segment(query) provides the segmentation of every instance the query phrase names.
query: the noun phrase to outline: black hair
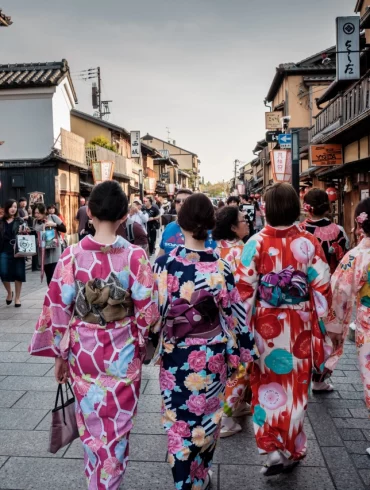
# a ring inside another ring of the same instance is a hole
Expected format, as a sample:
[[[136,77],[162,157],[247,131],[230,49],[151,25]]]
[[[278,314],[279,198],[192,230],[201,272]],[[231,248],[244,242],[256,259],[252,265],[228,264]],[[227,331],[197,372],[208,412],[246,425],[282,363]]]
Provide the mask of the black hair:
[[[92,216],[102,221],[116,222],[124,217],[128,211],[128,199],[118,182],[113,180],[114,181],[106,181],[99,184],[94,187],[91,193],[88,205]]]
[[[357,205],[355,212],[355,220],[360,214],[365,213],[367,214],[368,218],[366,219],[361,223],[359,223],[359,225],[367,236],[370,236],[370,219],[369,221],[370,215],[370,198],[367,198],[363,200]]]
[[[21,197],[18,201],[18,203],[25,202],[27,202],[27,198],[25,197]]]
[[[236,202],[239,206],[240,202],[240,198],[237,196],[229,196],[229,198],[227,200],[227,205],[229,205],[233,202]]]
[[[184,230],[192,233],[192,237],[196,240],[206,240],[208,236],[208,230],[213,230],[215,223],[215,216],[213,204],[207,196],[202,193],[197,193],[189,196],[183,204],[178,216],[178,225]]]
[[[13,205],[15,203],[17,203],[18,202],[14,199],[9,199],[5,202],[4,209],[4,215],[3,219],[6,220],[12,217],[14,217],[9,215],[9,210]],[[13,216],[15,217],[13,218],[18,217],[18,203],[17,206],[17,213]]]
[[[36,209],[38,210],[40,214],[45,215],[46,213],[46,208],[44,204],[42,203],[35,203],[33,207],[33,213]]]
[[[55,215],[58,215],[59,213],[58,208],[56,204],[50,204],[47,206],[47,210],[48,212],[50,208],[54,208],[55,210]]]
[[[330,212],[330,203],[328,195],[324,190],[317,188],[313,188],[308,192],[304,196],[304,203],[308,204],[311,208],[310,212],[316,216],[322,216]]]
[[[289,226],[299,219],[301,208],[298,195],[292,186],[287,183],[277,183],[267,190],[265,197],[265,201],[266,205],[265,209],[266,219],[269,225],[274,227],[281,226]]]
[[[193,194],[193,191],[189,189],[180,189],[176,192],[175,196],[175,200],[179,194],[182,194],[189,195],[189,196]]]
[[[238,226],[239,216],[239,208],[232,206],[226,206],[217,211],[216,216],[216,222],[212,234],[214,240],[231,240],[236,238],[236,233],[231,230],[232,226]]]

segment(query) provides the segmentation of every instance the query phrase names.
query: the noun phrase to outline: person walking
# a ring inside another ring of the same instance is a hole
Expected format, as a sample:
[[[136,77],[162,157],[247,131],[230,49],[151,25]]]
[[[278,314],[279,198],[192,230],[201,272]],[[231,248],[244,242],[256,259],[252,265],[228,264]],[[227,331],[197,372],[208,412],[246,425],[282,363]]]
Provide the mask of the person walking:
[[[292,469],[305,455],[307,450],[307,439],[303,427],[312,369],[319,371],[331,352],[331,342],[324,336],[325,328],[323,321],[327,314],[330,301],[330,272],[321,245],[315,237],[295,224],[300,215],[300,201],[293,187],[285,182],[272,186],[266,193],[266,214],[267,226],[259,233],[250,238],[243,250],[237,274],[240,278],[237,286],[244,305],[248,311],[256,341],[261,357],[255,364],[251,378],[254,431],[259,452],[268,455],[267,462],[262,471],[265,477]]]
[[[5,202],[4,209],[4,215],[0,220],[0,276],[7,293],[6,302],[8,306],[12,303],[14,296],[14,304],[17,308],[21,307],[21,298],[22,283],[26,282],[25,262],[25,258],[14,258],[14,245],[16,237],[19,233],[20,227],[24,225],[23,219],[19,218],[17,202],[13,199],[10,199]],[[15,298],[11,286],[13,281],[15,285]]]
[[[43,251],[40,245],[38,252],[40,265],[44,264],[44,271],[47,281],[48,286],[51,281],[59,259],[62,252],[61,247],[61,243],[59,233],[66,233],[66,227],[60,218],[54,214],[47,215],[45,204],[39,203],[34,205],[34,217],[33,228],[38,234],[46,229],[52,229],[56,230],[57,238],[54,243],[55,247],[47,248]],[[42,255],[44,252],[44,262],[42,259]]]
[[[86,233],[85,231],[85,227],[88,222],[87,210],[86,199],[82,197],[80,199],[80,208],[79,208],[75,219],[79,222],[78,228],[78,232],[79,240],[83,239]]]
[[[77,244],[67,248],[60,259],[45,299],[43,308],[28,351],[34,356],[55,357],[55,377],[58,383],[65,383],[71,376],[76,402],[76,419],[85,454],[85,470],[89,490],[118,490],[128,462],[129,439],[140,393],[142,363],[145,353],[149,327],[158,320],[158,311],[152,271],[145,252],[116,234],[117,229],[128,210],[128,200],[117,181],[106,181],[94,187],[89,201],[88,212],[96,230],[95,237],[87,236]]]
[[[120,225],[117,230],[117,234],[128,240],[131,244],[135,244],[143,249],[148,256],[149,252],[149,246],[147,233],[144,230],[141,225],[134,221],[133,221],[130,214],[126,218]]]
[[[365,402],[368,410],[370,410],[370,285],[369,271],[370,267],[370,197],[358,203],[355,212],[355,221],[360,231],[364,235],[359,244],[344,256],[332,277],[331,284],[333,295],[332,306],[326,322],[326,327],[337,334],[338,345],[342,348],[348,334],[349,326],[352,320],[353,311],[356,307],[355,336],[360,372],[363,384]],[[366,452],[370,455],[370,447]]]
[[[149,249],[149,256],[153,255],[155,251],[155,246],[157,238],[157,231],[160,226],[160,214],[159,210],[157,206],[153,204],[153,200],[151,196],[145,196],[143,201],[144,205],[143,211],[148,215],[147,229],[148,233]]]
[[[212,233],[217,243],[216,253],[229,264],[232,273],[236,281],[235,275],[240,262],[241,255],[244,247],[244,243],[243,239],[249,235],[249,227],[246,219],[236,206],[227,206],[216,212],[216,223]],[[233,417],[239,417],[251,414],[251,409],[249,403],[251,399],[249,376],[243,364],[239,364],[237,376],[229,379],[226,386],[224,412],[222,419],[220,437],[222,438],[229,437],[243,430],[241,425],[235,421]]]
[[[27,198],[23,197],[21,197],[18,202],[18,216],[22,219],[27,220],[29,216],[28,214],[27,207]]]
[[[206,249],[205,244],[209,229],[213,228],[215,221],[213,205],[203,193],[188,196],[179,212],[178,223],[185,238],[185,243],[157,259],[154,266],[155,278],[159,293],[159,306],[161,319],[155,330],[161,332],[159,355],[161,359],[160,384],[162,399],[162,421],[168,437],[168,460],[171,466],[176,490],[210,489],[210,470],[219,434],[224,401],[224,392],[227,379],[237,368],[240,360],[247,363],[257,357],[253,336],[246,326],[246,313],[240,301],[229,264],[220,258],[217,254]],[[190,310],[190,320],[184,322],[180,330],[175,329],[177,322],[182,320],[176,309],[196,304]],[[196,322],[201,322],[202,331],[197,330]],[[200,298],[204,298],[203,310]]]
[[[147,234],[147,224],[149,219],[149,215],[148,214],[143,212],[142,209],[143,204],[140,199],[136,198],[135,198],[131,206],[130,205],[129,213],[131,220],[137,223],[142,227],[144,232]]]

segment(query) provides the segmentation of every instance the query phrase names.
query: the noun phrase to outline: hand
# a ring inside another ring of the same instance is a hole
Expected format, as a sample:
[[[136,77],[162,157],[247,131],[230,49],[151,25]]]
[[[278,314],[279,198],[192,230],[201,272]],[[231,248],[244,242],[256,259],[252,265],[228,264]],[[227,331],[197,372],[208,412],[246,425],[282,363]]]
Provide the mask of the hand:
[[[343,343],[343,335],[341,334],[331,332],[327,332],[333,344],[333,350],[336,351]]]
[[[57,224],[55,222],[51,221],[46,221],[45,226],[53,228],[56,228]]]
[[[55,361],[55,377],[56,381],[60,384],[65,384],[70,376],[68,363],[61,358],[56,358]]]

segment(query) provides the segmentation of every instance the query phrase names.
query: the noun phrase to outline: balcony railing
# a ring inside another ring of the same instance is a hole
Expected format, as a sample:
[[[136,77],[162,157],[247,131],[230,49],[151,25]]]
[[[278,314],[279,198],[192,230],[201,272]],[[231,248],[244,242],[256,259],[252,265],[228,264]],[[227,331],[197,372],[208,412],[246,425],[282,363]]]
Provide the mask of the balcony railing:
[[[341,127],[354,120],[370,109],[370,80],[369,73],[358,82],[345,93],[336,97],[316,118],[315,124],[310,131],[310,141],[319,139],[318,135],[326,136],[331,132]]]
[[[114,173],[120,174],[122,175],[131,176],[131,169],[129,165],[130,161],[121,155],[110,150],[96,145],[90,145],[85,148],[86,160],[87,165],[90,169],[92,162],[101,161],[113,161],[115,164],[114,169]]]

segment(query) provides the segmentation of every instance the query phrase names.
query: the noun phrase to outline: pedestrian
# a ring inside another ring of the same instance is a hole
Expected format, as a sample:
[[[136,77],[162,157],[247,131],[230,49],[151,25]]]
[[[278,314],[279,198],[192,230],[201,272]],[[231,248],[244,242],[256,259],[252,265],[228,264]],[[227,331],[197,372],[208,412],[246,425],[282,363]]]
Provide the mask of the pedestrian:
[[[218,206],[218,209],[220,209],[224,207],[225,205],[224,201],[223,200],[219,200],[218,204],[217,208]]]
[[[17,203],[14,199],[10,199],[5,202],[4,209],[4,215],[0,220],[0,276],[7,293],[6,300],[6,304],[11,305],[14,296],[14,306],[18,308],[21,307],[20,295],[21,296],[22,283],[26,282],[25,258],[14,258],[14,245],[16,237],[18,234],[21,226],[24,225],[24,220],[18,216],[18,208]],[[12,290],[11,285],[14,281],[15,287],[15,296]]]
[[[331,284],[333,295],[332,307],[326,323],[326,328],[338,334],[337,340],[338,350],[340,356],[352,320],[354,307],[356,308],[355,337],[361,377],[363,382],[364,395],[367,408],[370,411],[370,301],[370,280],[369,276],[370,264],[370,197],[358,203],[355,212],[355,221],[364,235],[359,244],[345,255],[332,277]]]
[[[143,229],[146,234],[147,234],[147,225],[149,218],[149,214],[143,212],[142,210],[143,204],[141,200],[137,198],[135,198],[129,210],[130,217],[133,221],[138,223]]]
[[[244,243],[243,239],[249,235],[249,228],[246,219],[236,206],[227,206],[216,212],[216,223],[213,232],[213,237],[217,243],[216,253],[229,264],[232,273],[237,282],[235,275],[239,265],[242,252],[244,247]],[[251,399],[249,376],[244,366],[240,364],[237,376],[229,379],[226,386],[224,412],[222,418],[220,438],[232,436],[242,430],[241,425],[235,421],[233,417],[239,417],[251,414],[251,409],[249,403]]]
[[[327,316],[330,299],[330,272],[321,245],[315,237],[295,224],[300,215],[300,201],[293,187],[285,183],[279,183],[271,187],[266,193],[266,226],[260,233],[250,238],[244,248],[237,273],[240,277],[237,287],[249,315],[261,357],[255,364],[251,378],[254,431],[259,452],[268,455],[267,462],[261,472],[267,477],[291,469],[305,456],[307,449],[307,439],[303,426],[313,365],[319,371],[331,351],[330,341],[324,336],[325,328],[322,321]]]
[[[47,208],[47,215],[49,216],[56,215],[62,222],[66,227],[66,223],[64,218],[60,213],[56,204],[50,204]],[[60,233],[61,244],[62,248],[62,253],[64,250],[68,245],[64,233]]]
[[[151,196],[145,196],[143,201],[144,205],[143,211],[148,215],[148,219],[147,226],[149,246],[149,254],[150,256],[154,254],[157,237],[157,231],[160,226],[160,214],[159,210],[157,206],[153,204],[153,200]]]
[[[250,231],[250,235],[253,235],[255,233],[256,223],[256,210],[255,205],[252,200],[248,195],[245,194],[240,196],[240,204],[239,208],[242,213],[248,218],[248,220]]]
[[[83,239],[86,233],[85,228],[87,222],[88,224],[88,222],[86,199],[82,197],[80,199],[80,207],[75,218],[79,223],[78,227],[78,231],[79,241]]]
[[[155,300],[153,275],[145,253],[142,249],[130,244],[115,233],[128,209],[128,201],[119,184],[114,181],[106,181],[94,187],[88,205],[88,212],[93,221],[96,232],[95,237],[87,236],[79,243],[67,248],[60,259],[45,299],[43,309],[29,348],[30,354],[40,356],[55,357],[55,376],[58,383],[65,383],[71,376],[76,403],[76,419],[85,454],[85,470],[89,490],[97,489],[118,490],[128,462],[129,439],[140,393],[142,363],[150,325],[158,320],[158,310]],[[95,297],[93,308],[90,298],[93,293]],[[105,296],[108,288],[110,297]]]
[[[155,277],[159,292],[159,298],[161,339],[159,352],[161,357],[160,382],[162,398],[162,421],[168,437],[168,452],[176,489],[210,489],[210,470],[219,433],[224,401],[224,392],[227,379],[238,367],[240,357],[243,362],[251,362],[256,355],[253,337],[246,326],[246,312],[240,304],[240,300],[229,264],[220,258],[217,254],[206,249],[205,244],[209,229],[213,228],[215,221],[213,204],[202,192],[187,197],[178,214],[178,223],[185,237],[185,244],[176,248],[169,254],[158,258],[154,266]],[[185,322],[185,331],[177,331],[173,323],[174,309],[190,303],[196,303],[200,295],[208,299],[203,309],[191,309],[193,322],[203,322],[203,330],[200,334],[193,324]]]
[[[131,243],[140,247],[144,250],[147,255],[149,254],[149,248],[148,237],[147,233],[143,230],[142,226],[133,220],[130,215],[130,213],[120,225],[117,230],[117,235],[120,235]]]
[[[18,202],[18,216],[26,221],[28,219],[27,202],[27,198],[25,197],[21,197]]]
[[[162,235],[160,246],[160,250],[158,256],[161,256],[169,253],[177,247],[184,244],[185,240],[184,235],[179,224],[177,219],[167,225]],[[177,193],[174,200],[176,208],[176,215],[178,215],[182,207],[185,202],[193,193],[190,189],[180,189]],[[212,236],[212,230],[208,230],[207,237],[205,241],[205,247],[208,248],[215,249],[217,245]]]
[[[331,207],[328,195],[324,190],[317,188],[312,188],[304,197],[304,211],[308,214],[308,218],[304,221],[303,226],[306,230],[317,238],[321,245],[325,254],[326,259],[329,265],[331,274],[334,273],[338,265],[350,247],[349,240],[343,228],[330,220]],[[333,351],[331,357],[326,364],[325,374],[320,372],[313,375],[312,382],[312,387],[313,391],[333,391],[333,385],[327,381],[338,362],[343,351],[343,347],[340,345],[337,350]],[[329,365],[332,369],[328,370]]]
[[[60,233],[66,233],[66,227],[60,218],[54,214],[47,215],[45,205],[41,203],[37,203],[34,207],[34,217],[33,228],[38,234],[46,229],[55,229],[58,237],[57,237],[52,248],[46,248],[43,253],[41,246],[38,250],[39,260],[39,264],[44,266],[44,271],[47,281],[48,286],[51,281],[59,259],[62,252],[61,248]],[[44,260],[42,260],[42,255],[44,252]]]
[[[237,196],[233,196],[232,194],[227,200],[226,204],[228,205],[226,206],[231,206],[238,207],[239,209],[240,203],[240,198]]]

